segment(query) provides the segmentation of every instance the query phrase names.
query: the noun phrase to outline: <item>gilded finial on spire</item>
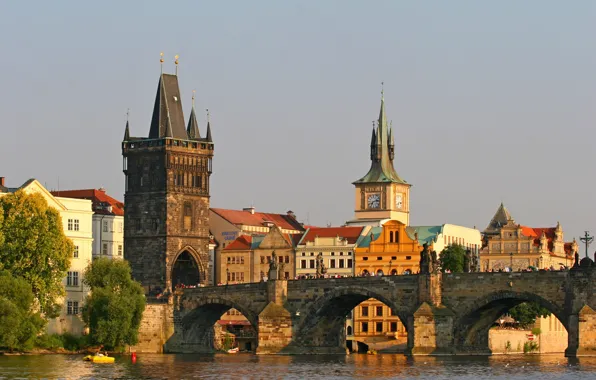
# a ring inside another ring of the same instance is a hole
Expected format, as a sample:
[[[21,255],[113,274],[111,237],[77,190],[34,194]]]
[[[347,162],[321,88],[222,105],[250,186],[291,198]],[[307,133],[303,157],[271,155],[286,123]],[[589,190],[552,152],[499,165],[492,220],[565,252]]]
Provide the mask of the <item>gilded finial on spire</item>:
[[[160,54],[160,67],[162,75],[163,73],[163,66],[164,60],[163,58],[164,54],[162,51]]]
[[[127,123],[129,120],[129,116],[130,108],[127,108],[126,119]]]
[[[210,121],[210,114],[209,109],[206,109],[207,119],[208,124]]]
[[[384,82],[381,82],[381,93],[383,99],[384,96]]]
[[[178,74],[178,66],[179,60],[178,62],[179,56],[177,55],[175,55],[175,62],[174,62],[176,66],[175,73],[177,76]]]
[[[196,90],[191,91],[193,92],[192,99],[192,106],[194,109],[195,103],[195,96]]]

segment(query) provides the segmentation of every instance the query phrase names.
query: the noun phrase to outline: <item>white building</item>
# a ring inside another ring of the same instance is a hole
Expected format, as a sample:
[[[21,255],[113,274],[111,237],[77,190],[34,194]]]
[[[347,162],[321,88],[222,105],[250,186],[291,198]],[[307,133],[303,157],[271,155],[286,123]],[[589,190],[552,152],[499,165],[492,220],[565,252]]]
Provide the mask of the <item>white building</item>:
[[[439,254],[446,247],[450,245],[457,244],[467,249],[470,249],[472,253],[477,255],[482,245],[482,241],[481,232],[475,228],[471,228],[452,224],[444,224],[433,226],[412,226],[405,228],[412,237],[417,236],[418,241],[422,244],[427,243],[435,251]]]
[[[64,190],[51,192],[55,196],[91,200],[94,213],[93,218],[93,238],[94,240],[92,253],[93,258],[104,257],[122,259],[123,257],[124,237],[123,233],[124,223],[124,204],[106,194],[105,189],[102,188],[98,189]]]
[[[327,270],[327,276],[353,276],[355,264],[354,259],[354,251],[357,242],[363,233],[369,230],[371,227],[313,227],[306,230],[296,247],[296,276],[300,277],[305,276],[316,276],[316,260],[319,253]]]
[[[69,270],[62,284],[65,286],[66,294],[59,317],[48,321],[47,332],[51,334],[61,334],[66,332],[79,335],[83,333],[85,327],[80,315],[81,309],[89,290],[83,283],[83,273],[92,260],[92,245],[93,241],[92,228],[92,202],[88,200],[54,196],[35,179],[31,179],[18,188],[7,188],[3,186],[3,178],[0,182],[0,195],[22,190],[28,193],[39,193],[45,198],[49,206],[58,210],[62,219],[63,227],[66,236],[71,239],[74,245],[74,251]]]

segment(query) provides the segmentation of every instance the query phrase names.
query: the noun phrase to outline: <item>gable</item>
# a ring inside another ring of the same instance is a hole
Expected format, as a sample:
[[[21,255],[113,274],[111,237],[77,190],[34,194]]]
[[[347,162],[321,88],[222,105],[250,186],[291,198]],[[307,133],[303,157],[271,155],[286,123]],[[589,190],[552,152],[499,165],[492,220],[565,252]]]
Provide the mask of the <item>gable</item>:
[[[265,235],[259,246],[260,249],[282,249],[293,248],[292,244],[288,240],[285,234],[282,233],[279,227],[275,226],[270,229],[269,233]]]
[[[37,193],[42,195],[47,202],[49,206],[58,210],[63,211],[67,209],[62,203],[58,200],[43,186],[36,180],[32,179],[27,182],[19,188],[28,193]]]

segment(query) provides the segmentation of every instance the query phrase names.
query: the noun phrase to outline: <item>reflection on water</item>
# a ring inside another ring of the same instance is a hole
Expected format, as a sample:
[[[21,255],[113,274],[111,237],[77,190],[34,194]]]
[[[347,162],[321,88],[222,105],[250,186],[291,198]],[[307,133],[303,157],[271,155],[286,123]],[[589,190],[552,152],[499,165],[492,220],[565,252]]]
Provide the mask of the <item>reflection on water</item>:
[[[134,365],[128,356],[118,357],[115,364],[95,364],[82,361],[81,355],[0,356],[0,379],[37,379],[41,378],[84,379],[111,379],[115,378],[140,379],[242,379],[246,378],[263,379],[321,379],[358,378],[367,379],[390,378],[448,379],[452,378],[471,379],[486,377],[508,379],[592,379],[596,377],[596,358],[567,359],[559,355],[525,356],[459,357],[419,357],[411,358],[394,354],[335,356],[314,355],[302,356],[258,356],[245,354],[231,355],[148,355],[140,355]]]

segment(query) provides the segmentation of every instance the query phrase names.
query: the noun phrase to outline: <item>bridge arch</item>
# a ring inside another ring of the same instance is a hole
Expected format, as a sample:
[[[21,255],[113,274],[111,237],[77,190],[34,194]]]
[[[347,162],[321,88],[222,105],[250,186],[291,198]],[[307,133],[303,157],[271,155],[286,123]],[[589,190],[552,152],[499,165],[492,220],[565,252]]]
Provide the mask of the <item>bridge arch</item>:
[[[232,299],[219,296],[211,296],[187,302],[182,301],[184,312],[179,324],[185,344],[193,347],[193,352],[213,352],[216,348],[214,344],[215,336],[215,330],[214,326],[228,310],[235,309],[242,313],[249,322],[255,331],[258,331],[258,315],[248,307]]]
[[[344,331],[346,318],[353,309],[361,303],[371,298],[378,300],[391,308],[393,312],[402,322],[405,327],[409,310],[407,305],[399,305],[381,293],[362,287],[348,286],[346,287],[339,287],[325,293],[316,299],[304,314],[296,329],[299,343],[306,346],[310,345],[328,347],[345,347],[345,336]]]
[[[454,323],[454,337],[456,349],[461,352],[471,351],[477,353],[490,353],[488,346],[488,337],[490,328],[498,318],[512,308],[524,302],[535,302],[549,311],[556,316],[568,332],[568,319],[562,308],[539,295],[529,292],[505,291],[497,291],[484,296],[471,303],[469,306],[465,306]]]

